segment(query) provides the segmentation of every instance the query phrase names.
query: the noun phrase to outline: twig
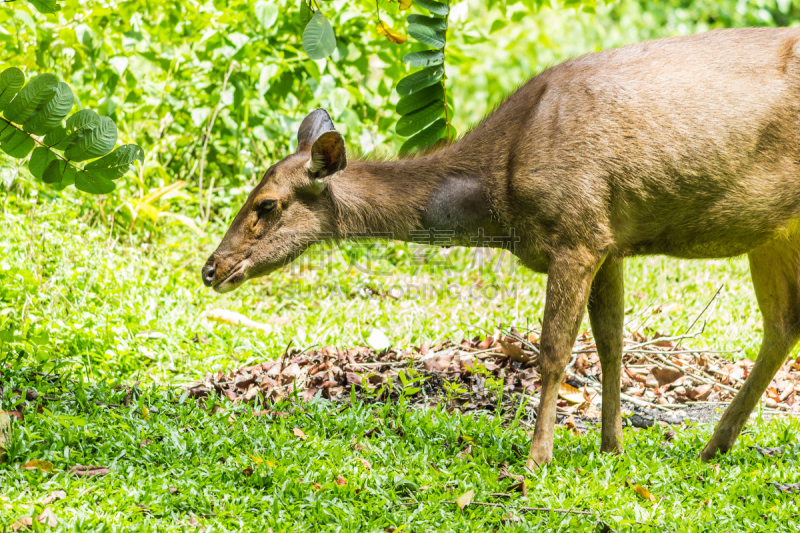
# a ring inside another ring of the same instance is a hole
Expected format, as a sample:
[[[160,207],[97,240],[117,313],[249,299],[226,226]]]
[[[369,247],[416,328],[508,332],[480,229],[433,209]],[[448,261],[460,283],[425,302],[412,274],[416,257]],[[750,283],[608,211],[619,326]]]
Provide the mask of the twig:
[[[620,393],[620,397],[623,399],[641,407],[649,407],[669,411],[668,407],[658,404],[651,403],[641,399],[627,395],[623,393]]]
[[[724,285],[721,284],[710,300],[685,331],[691,331],[694,326],[713,302],[717,296],[720,292]]]
[[[552,512],[569,514],[588,515],[592,515],[592,511],[585,511],[568,509],[564,509],[545,507],[527,507],[526,506],[514,508],[521,511],[538,512]],[[494,507],[502,507],[507,508],[511,506],[503,504],[484,502],[477,502],[473,501],[468,505],[476,505]],[[455,501],[443,501],[440,503],[444,503],[458,505]]]

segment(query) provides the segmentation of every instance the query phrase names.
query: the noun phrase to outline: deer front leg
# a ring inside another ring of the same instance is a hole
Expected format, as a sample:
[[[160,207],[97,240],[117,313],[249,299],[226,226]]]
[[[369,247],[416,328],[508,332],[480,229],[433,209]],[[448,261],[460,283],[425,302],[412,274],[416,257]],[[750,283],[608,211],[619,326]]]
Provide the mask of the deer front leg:
[[[623,452],[620,393],[621,364],[623,343],[624,309],[624,280],[623,261],[606,258],[593,280],[588,307],[590,321],[602,368],[602,428],[601,451],[609,453],[619,453]]]
[[[540,368],[542,383],[540,405],[528,459],[526,464],[529,469],[548,463],[552,460],[554,429],[556,418],[556,406],[559,387],[577,335],[589,295],[590,286],[597,267],[602,259],[586,251],[574,252],[562,254],[552,259],[548,268],[548,280],[540,349]]]

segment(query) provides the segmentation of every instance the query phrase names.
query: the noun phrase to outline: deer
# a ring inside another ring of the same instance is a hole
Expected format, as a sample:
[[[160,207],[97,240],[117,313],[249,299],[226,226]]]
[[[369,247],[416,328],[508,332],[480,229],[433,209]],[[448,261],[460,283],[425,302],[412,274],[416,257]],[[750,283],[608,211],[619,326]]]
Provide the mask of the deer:
[[[349,161],[344,139],[324,109],[313,110],[300,124],[295,152],[269,167],[232,222],[219,245],[200,271],[204,284],[223,294],[250,279],[268,274],[300,256],[314,239],[296,239],[297,234],[337,240],[370,232],[386,234],[401,242],[420,230],[449,230],[459,245],[471,246],[470,236],[480,229],[499,235],[514,230],[519,238],[512,253],[523,266],[548,276],[540,342],[541,396],[526,466],[535,469],[552,461],[558,391],[586,310],[602,367],[601,452],[624,453],[620,399],[624,306],[624,259],[632,256],[659,255],[691,259],[729,258],[747,254],[755,293],[763,322],[763,340],[754,366],[698,456],[706,462],[731,449],[769,383],[800,337],[800,28],[725,29],[650,41],[577,57],[538,73],[461,138],[407,158]]]

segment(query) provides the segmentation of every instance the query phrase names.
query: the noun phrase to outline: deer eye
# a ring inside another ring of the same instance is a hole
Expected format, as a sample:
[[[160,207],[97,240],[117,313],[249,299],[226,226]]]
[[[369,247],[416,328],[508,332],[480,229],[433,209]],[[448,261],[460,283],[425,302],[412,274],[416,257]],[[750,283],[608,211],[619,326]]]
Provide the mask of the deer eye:
[[[275,209],[277,204],[276,200],[272,199],[264,199],[259,202],[257,208],[260,213],[265,214],[270,212]]]

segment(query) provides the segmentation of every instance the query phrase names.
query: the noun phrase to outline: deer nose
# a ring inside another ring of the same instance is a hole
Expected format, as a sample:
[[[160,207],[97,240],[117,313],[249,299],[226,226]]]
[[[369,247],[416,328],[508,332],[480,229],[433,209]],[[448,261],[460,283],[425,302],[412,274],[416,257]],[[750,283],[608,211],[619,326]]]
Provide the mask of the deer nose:
[[[204,285],[208,287],[211,287],[215,277],[216,269],[216,265],[215,261],[212,256],[201,269],[201,275]]]

